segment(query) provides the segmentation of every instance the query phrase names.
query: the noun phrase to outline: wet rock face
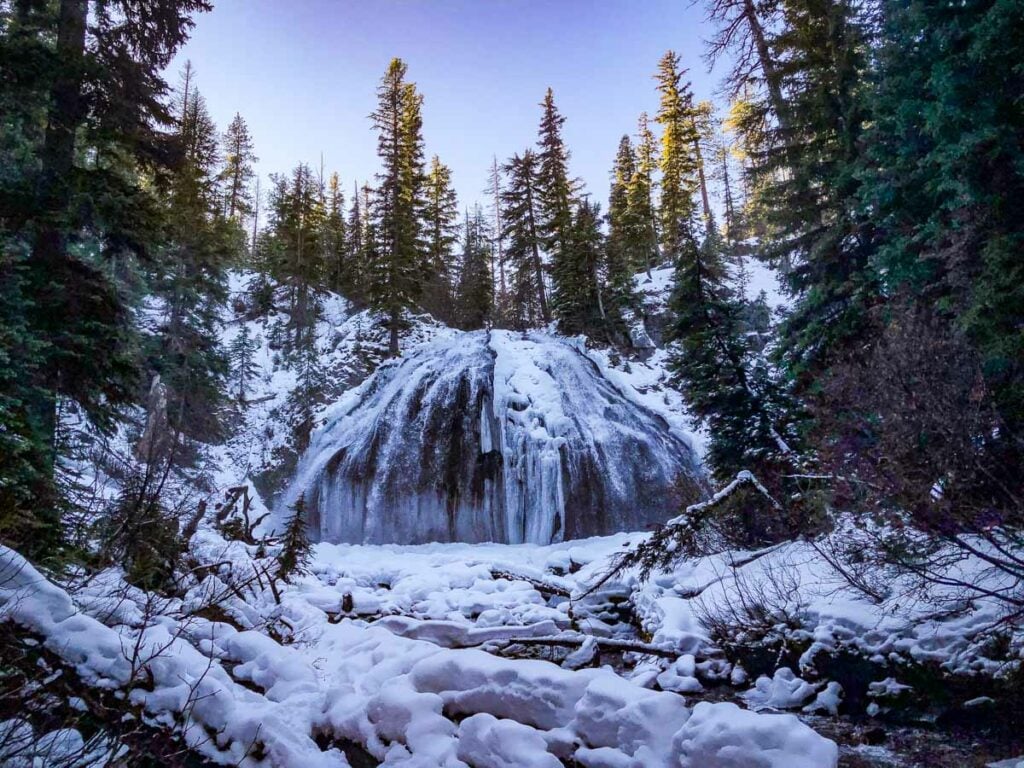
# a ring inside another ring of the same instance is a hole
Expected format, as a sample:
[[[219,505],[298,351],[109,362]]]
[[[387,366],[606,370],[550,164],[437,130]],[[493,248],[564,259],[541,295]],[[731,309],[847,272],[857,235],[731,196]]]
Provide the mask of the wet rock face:
[[[325,541],[363,543],[415,543],[438,541],[541,543],[639,528],[673,515],[669,492],[681,474],[694,477],[700,472],[686,436],[673,431],[661,417],[636,403],[609,381],[586,355],[566,340],[546,335],[480,331],[454,334],[418,348],[405,358],[381,367],[362,387],[346,395],[314,438],[284,499],[286,504],[305,492],[313,533]]]

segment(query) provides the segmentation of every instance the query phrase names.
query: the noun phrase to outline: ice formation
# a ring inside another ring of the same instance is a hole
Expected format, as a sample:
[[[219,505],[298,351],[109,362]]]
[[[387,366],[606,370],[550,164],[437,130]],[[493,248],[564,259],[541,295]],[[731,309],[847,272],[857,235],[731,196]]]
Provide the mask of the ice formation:
[[[430,541],[545,543],[622,530],[636,530],[672,515],[672,490],[680,477],[697,478],[700,471],[690,437],[642,403],[635,389],[607,378],[599,365],[571,340],[536,332],[479,331],[448,335],[418,347],[402,359],[386,364],[334,407],[314,437],[280,506],[286,507],[304,493],[312,530],[321,541],[362,543],[418,543]]]

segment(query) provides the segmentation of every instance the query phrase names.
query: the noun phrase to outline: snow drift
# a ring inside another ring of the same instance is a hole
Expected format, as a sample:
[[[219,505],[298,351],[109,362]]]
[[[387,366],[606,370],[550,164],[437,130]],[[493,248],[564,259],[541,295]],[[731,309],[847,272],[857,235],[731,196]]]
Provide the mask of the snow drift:
[[[573,341],[537,332],[479,331],[447,335],[416,348],[401,360],[389,362],[332,408],[323,427],[315,434],[283,503],[287,506],[304,493],[311,528],[321,541],[362,543],[417,543],[431,541],[544,543],[643,527],[671,516],[672,488],[682,476],[695,480],[701,471],[689,437],[644,405],[631,387],[609,381],[600,367]]]

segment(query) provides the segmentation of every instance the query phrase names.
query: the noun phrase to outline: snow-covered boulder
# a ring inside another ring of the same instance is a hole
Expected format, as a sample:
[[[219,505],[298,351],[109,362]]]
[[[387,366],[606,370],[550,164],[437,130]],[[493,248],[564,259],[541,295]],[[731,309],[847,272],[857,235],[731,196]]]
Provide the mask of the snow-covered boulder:
[[[681,476],[695,477],[701,470],[688,435],[645,406],[634,389],[609,379],[576,341],[537,332],[481,331],[449,334],[418,347],[399,360],[385,364],[361,386],[347,393],[328,413],[325,425],[315,433],[294,481],[281,502],[284,508],[304,492],[311,526],[320,541],[360,543],[416,543],[434,541],[545,543],[616,531],[640,529],[671,516],[671,490]]]

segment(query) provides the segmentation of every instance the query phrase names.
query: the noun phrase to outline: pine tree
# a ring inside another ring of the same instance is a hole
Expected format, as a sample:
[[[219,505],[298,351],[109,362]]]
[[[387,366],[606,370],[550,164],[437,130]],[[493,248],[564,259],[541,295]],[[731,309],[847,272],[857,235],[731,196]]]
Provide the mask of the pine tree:
[[[292,577],[305,573],[312,556],[312,545],[309,539],[305,517],[305,501],[304,494],[299,496],[292,508],[293,514],[286,526],[281,541],[278,557],[278,568],[277,577],[288,582]]]
[[[565,119],[558,111],[553,99],[553,91],[549,88],[542,103],[543,113],[539,129],[537,186],[539,194],[539,209],[545,248],[553,264],[559,259],[566,249],[572,227],[573,209],[573,186],[568,173],[569,154],[562,137],[561,132]]]
[[[498,282],[496,286],[495,313],[495,318],[498,323],[504,323],[508,309],[507,284],[505,270],[504,237],[504,229],[502,209],[502,171],[498,164],[496,156],[492,156],[492,163],[488,179],[488,186],[486,191],[492,198],[492,213],[493,253],[497,266]]]
[[[158,374],[168,389],[168,413],[172,428],[194,441],[207,442],[220,438],[223,429],[219,416],[228,364],[219,339],[219,321],[227,297],[226,266],[237,257],[233,226],[223,216],[219,176],[219,143],[217,129],[196,86],[194,70],[186,64],[178,100],[179,120],[175,138],[184,156],[173,177],[167,213],[169,241],[161,248],[152,279],[152,291],[163,299],[165,310],[161,321],[145,346],[152,374]]]
[[[273,276],[287,287],[288,313],[286,325],[274,334],[287,355],[309,343],[321,310],[319,291],[325,286],[328,273],[324,243],[326,212],[323,185],[314,176],[308,164],[299,164],[288,177],[280,175],[271,175],[273,187],[270,194],[270,228],[274,241],[274,260],[270,266]]]
[[[378,135],[378,154],[384,167],[379,174],[374,203],[374,252],[370,277],[370,297],[373,307],[385,315],[389,336],[389,354],[399,356],[399,333],[405,322],[404,313],[419,302],[424,278],[424,231],[423,223],[425,174],[423,168],[422,123],[420,113],[422,98],[417,92],[414,84],[406,82],[407,65],[396,57],[391,63],[378,88],[378,107],[371,116]]]
[[[365,305],[368,262],[364,246],[366,225],[364,208],[362,206],[360,192],[357,184],[354,189],[345,224],[345,246],[344,259],[346,268],[335,289],[339,291],[349,300],[360,306]]]
[[[253,164],[259,159],[255,156],[253,143],[246,124],[241,115],[236,113],[224,134],[222,141],[224,164],[220,177],[224,190],[224,208],[226,216],[230,219],[244,219],[254,212],[254,202],[250,186],[255,175]]]
[[[453,298],[455,277],[453,267],[454,249],[458,239],[458,215],[456,194],[451,181],[451,171],[435,155],[432,159],[426,183],[426,225],[427,247],[426,255],[429,280],[423,289],[425,309],[435,317],[445,322],[450,322],[454,319],[453,310]]]
[[[501,168],[509,179],[501,195],[502,209],[502,233],[507,245],[504,253],[505,261],[510,269],[510,320],[514,328],[522,329],[549,323],[551,318],[547,300],[542,252],[543,244],[540,221],[537,155],[529,148],[521,155],[515,155]]]
[[[1022,53],[1022,17],[1014,5],[986,2],[950,5],[924,0],[903,3],[883,2],[878,82],[871,104],[872,125],[862,143],[868,150],[861,165],[863,209],[879,224],[879,261],[887,295],[915,295],[917,303],[942,317],[944,323],[962,326],[978,354],[988,393],[1007,425],[999,431],[1004,442],[1024,430],[1024,329],[1020,322],[1024,296],[1020,251],[1024,238],[1024,151],[1019,140],[1024,131],[1021,82],[1018,75]]]
[[[870,216],[858,211],[856,201],[860,185],[859,148],[868,112],[861,83],[865,72],[865,20],[858,18],[855,6],[845,0],[788,0],[785,6],[785,24],[772,43],[783,61],[786,121],[769,127],[768,152],[755,166],[761,206],[769,223],[768,255],[785,266],[788,285],[797,302],[783,327],[780,349],[801,392],[813,387],[820,374],[872,331],[870,307],[877,301],[878,289],[870,254],[874,251],[874,228]]]
[[[296,385],[289,394],[285,406],[289,419],[292,433],[295,437],[295,451],[301,454],[308,446],[315,424],[316,409],[323,404],[326,396],[326,376],[317,347],[315,335],[310,333],[292,353],[292,366],[296,376]]]
[[[458,310],[461,327],[469,330],[487,327],[490,323],[494,307],[494,287],[491,269],[492,252],[486,224],[481,209],[477,205],[472,216],[467,212],[465,218],[462,261],[458,290]]]
[[[620,141],[612,173],[612,182],[610,191],[608,220],[609,230],[606,252],[606,277],[611,301],[620,307],[627,306],[632,302],[632,277],[637,268],[637,264],[647,264],[643,252],[643,243],[637,243],[633,238],[640,229],[632,217],[637,211],[631,209],[629,203],[629,187],[636,174],[636,155],[630,138],[627,134]]]
[[[695,123],[695,112],[689,84],[681,81],[685,71],[681,70],[679,55],[669,50],[661,60],[656,78],[660,95],[660,107],[655,119],[663,128],[660,164],[661,180],[660,217],[661,237],[666,256],[675,260],[678,254],[686,245],[686,229],[692,225],[693,198],[698,168],[694,150],[698,140]]]
[[[705,222],[712,216],[708,178],[709,170],[705,162],[705,157],[713,143],[715,135],[715,120],[714,107],[710,101],[702,101],[696,105],[693,113],[694,125],[694,136],[693,153],[697,168],[698,180],[698,187],[700,192],[702,217]]]
[[[660,258],[658,248],[657,218],[653,201],[653,174],[656,167],[655,140],[649,127],[646,112],[640,115],[638,127],[638,140],[634,173],[628,184],[626,193],[628,214],[626,239],[636,250],[630,269],[635,272],[644,269],[648,271],[659,263]]]
[[[252,382],[259,370],[255,360],[255,354],[260,348],[261,342],[259,336],[253,337],[250,333],[248,323],[242,322],[240,328],[228,348],[228,358],[230,365],[234,394],[236,401],[245,406]]]
[[[346,216],[344,195],[340,187],[340,180],[337,173],[331,173],[327,186],[322,239],[326,274],[324,283],[328,289],[347,296],[352,292],[357,279],[354,273],[356,266],[351,257],[351,249],[348,242],[349,233]]]
[[[58,448],[57,403],[64,398],[79,404],[99,428],[111,430],[121,408],[137,396],[138,367],[134,352],[137,340],[120,280],[138,258],[149,256],[162,237],[162,218],[152,181],[174,165],[164,132],[173,123],[166,107],[164,71],[187,36],[195,13],[210,9],[206,0],[152,0],[142,16],[112,12],[97,0],[5,3],[0,49],[4,75],[0,88],[0,168],[0,391],[0,443],[15,443],[15,450],[0,447],[0,537],[31,555],[58,556],[61,533],[55,463]],[[12,518],[25,525],[7,527]]]
[[[611,328],[602,293],[601,274],[604,255],[604,239],[600,229],[599,206],[583,199],[574,213],[568,241],[561,257],[552,263],[552,310],[557,319],[560,332],[569,335],[583,333],[606,341],[610,339]]]
[[[781,426],[779,395],[764,366],[755,364],[755,351],[747,344],[748,330],[744,323],[744,302],[729,289],[727,270],[720,237],[712,222],[704,241],[699,248],[686,229],[677,261],[670,306],[674,315],[670,369],[691,411],[700,424],[707,428],[710,439],[708,460],[717,481],[728,482],[741,470],[750,470],[771,487],[777,487],[779,452],[777,435]]]

